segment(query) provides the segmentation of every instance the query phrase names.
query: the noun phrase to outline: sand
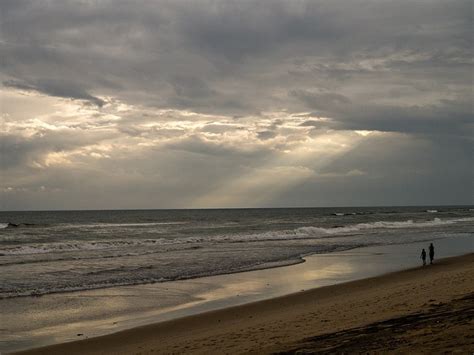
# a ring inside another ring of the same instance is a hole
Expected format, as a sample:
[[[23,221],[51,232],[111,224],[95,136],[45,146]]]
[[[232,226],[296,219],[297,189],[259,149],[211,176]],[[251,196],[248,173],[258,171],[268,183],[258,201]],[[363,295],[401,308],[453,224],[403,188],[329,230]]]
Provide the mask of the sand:
[[[474,253],[465,256],[443,259],[433,265],[406,270],[372,278],[309,290],[285,296],[131,329],[104,336],[30,350],[21,353],[28,354],[101,354],[209,353],[252,353],[259,354],[285,352],[293,353],[336,352],[367,352],[376,353],[390,351],[406,353],[436,353],[449,352],[470,353],[474,352]]]

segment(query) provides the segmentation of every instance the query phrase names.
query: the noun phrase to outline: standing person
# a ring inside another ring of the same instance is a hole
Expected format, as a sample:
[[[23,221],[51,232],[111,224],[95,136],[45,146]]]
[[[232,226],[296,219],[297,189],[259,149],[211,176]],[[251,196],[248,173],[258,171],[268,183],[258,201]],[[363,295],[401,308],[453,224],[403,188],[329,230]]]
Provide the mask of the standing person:
[[[427,265],[426,264],[426,253],[425,249],[422,249],[421,256],[421,258],[423,262],[423,266]]]
[[[433,243],[430,243],[429,250],[430,265],[431,264],[433,264],[434,256],[434,248]]]

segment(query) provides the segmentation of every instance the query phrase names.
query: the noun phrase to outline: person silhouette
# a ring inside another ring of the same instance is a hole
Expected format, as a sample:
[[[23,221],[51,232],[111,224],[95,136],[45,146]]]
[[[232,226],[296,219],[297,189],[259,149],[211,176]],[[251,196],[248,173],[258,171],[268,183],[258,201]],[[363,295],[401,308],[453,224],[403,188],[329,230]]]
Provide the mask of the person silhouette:
[[[433,243],[430,243],[429,250],[430,265],[431,264],[433,264],[434,256],[434,248]]]
[[[423,266],[427,265],[426,264],[426,253],[425,249],[422,249],[421,255],[422,263],[423,261]]]

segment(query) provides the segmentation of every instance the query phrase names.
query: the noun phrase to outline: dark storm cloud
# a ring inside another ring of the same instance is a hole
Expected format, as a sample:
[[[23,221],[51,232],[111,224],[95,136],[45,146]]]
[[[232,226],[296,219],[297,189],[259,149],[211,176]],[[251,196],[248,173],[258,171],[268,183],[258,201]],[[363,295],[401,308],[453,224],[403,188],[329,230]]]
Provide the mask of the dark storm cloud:
[[[256,112],[274,107],[282,98],[276,91],[288,91],[327,86],[327,80],[337,89],[343,89],[346,80],[358,80],[360,75],[379,81],[393,81],[395,77],[408,80],[408,85],[415,85],[427,80],[432,83],[439,78],[438,85],[447,86],[447,81],[456,79],[456,84],[468,85],[469,78],[459,76],[471,62],[470,1],[436,1],[402,2],[361,0],[348,3],[344,1],[323,2],[255,1],[177,2],[157,1],[129,2],[123,1],[75,2],[53,1],[44,2],[2,2],[3,37],[2,50],[4,61],[2,71],[13,80],[30,82],[41,80],[62,80],[70,85],[73,95],[79,88],[88,87],[98,93],[107,93],[151,104],[212,112]],[[424,77],[411,79],[413,72]],[[61,92],[68,93],[63,86]],[[293,103],[296,110],[299,103]]]
[[[27,91],[37,91],[44,94],[58,97],[75,99],[88,101],[98,106],[105,105],[104,101],[87,93],[87,91],[73,83],[55,80],[42,79],[32,84],[13,80],[9,80],[2,82],[5,86]]]
[[[344,96],[336,94],[314,94],[300,91],[294,94],[309,108],[316,111],[311,114],[318,116],[330,115],[334,120],[324,124],[336,129],[363,130],[375,130],[391,132],[409,132],[419,134],[453,134],[461,136],[471,136],[473,127],[473,111],[471,102],[462,100],[441,100],[435,104],[403,106],[390,104],[369,104],[359,103],[353,104]],[[300,125],[305,126],[321,126],[322,122],[309,120]]]

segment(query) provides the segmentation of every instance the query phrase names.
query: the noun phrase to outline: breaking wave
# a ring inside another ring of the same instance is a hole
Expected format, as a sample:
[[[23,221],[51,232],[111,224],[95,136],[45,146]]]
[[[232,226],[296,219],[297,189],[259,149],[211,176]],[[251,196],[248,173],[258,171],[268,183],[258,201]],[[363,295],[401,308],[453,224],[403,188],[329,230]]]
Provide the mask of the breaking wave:
[[[174,239],[159,238],[157,239],[135,240],[122,240],[100,241],[95,241],[81,242],[81,241],[48,243],[17,246],[0,249],[0,256],[5,255],[20,255],[53,253],[63,252],[86,251],[116,249],[127,248],[141,246],[166,245],[196,243],[202,241],[202,238],[187,238],[182,240]]]
[[[320,233],[333,235],[336,234],[361,231],[369,229],[380,229],[384,228],[387,229],[410,228],[421,228],[453,224],[461,222],[474,221],[474,217],[465,217],[467,218],[449,219],[443,220],[439,218],[434,219],[429,221],[415,222],[413,220],[399,221],[379,221],[368,223],[362,223],[331,228],[307,227],[302,227],[297,230],[310,233]]]
[[[260,233],[248,234],[217,235],[211,236],[169,238],[116,240],[100,241],[78,241],[47,243],[16,246],[11,246],[4,248],[0,248],[0,255],[21,255],[55,253],[82,251],[108,250],[140,247],[153,248],[158,248],[164,246],[184,244],[215,243],[235,243],[305,239],[317,239],[363,233],[371,230],[390,229],[413,228],[426,228],[454,224],[461,222],[465,222],[474,221],[474,217],[465,217],[467,218],[449,219],[443,219],[437,218],[428,221],[414,222],[413,220],[399,221],[379,221],[368,223],[361,223],[343,226],[336,226],[328,228],[313,226],[301,227],[292,230],[272,231]]]

